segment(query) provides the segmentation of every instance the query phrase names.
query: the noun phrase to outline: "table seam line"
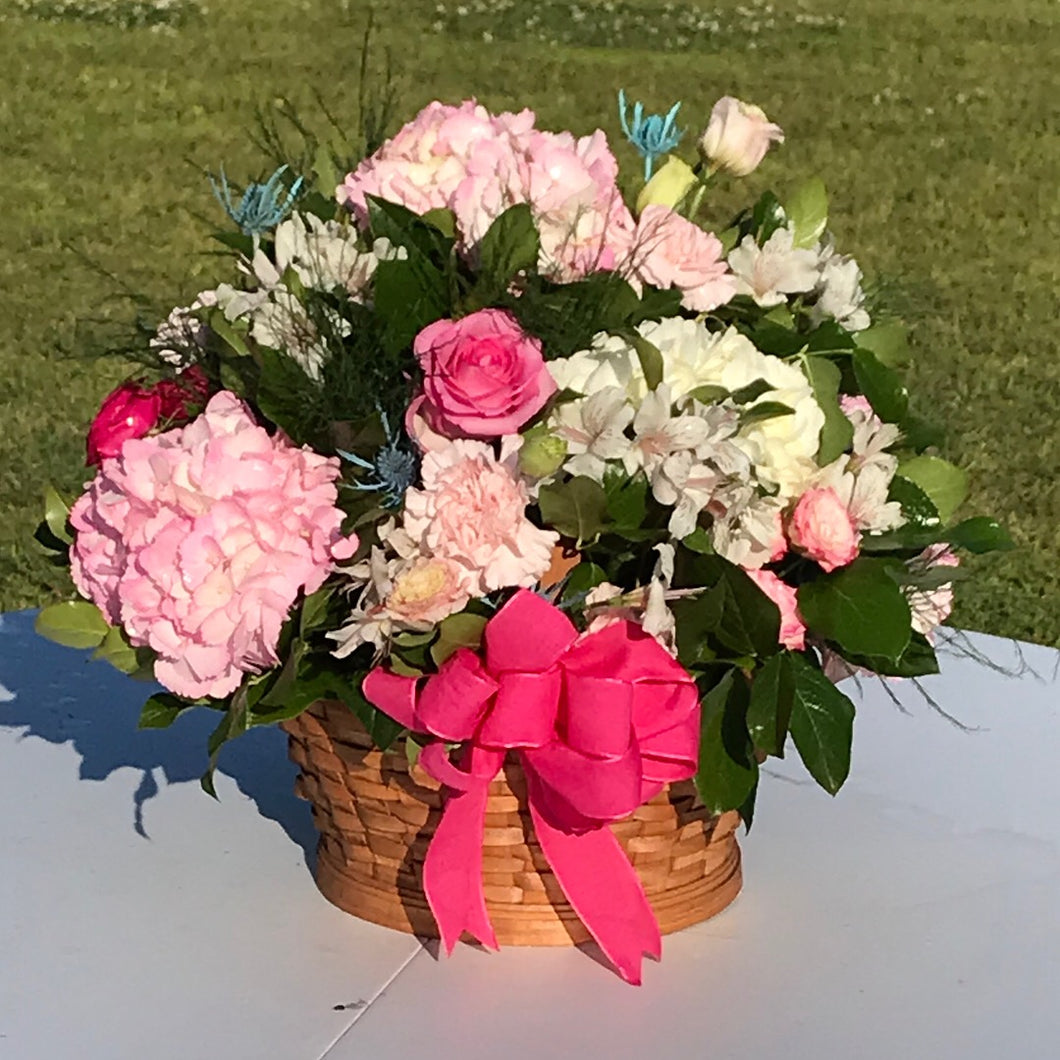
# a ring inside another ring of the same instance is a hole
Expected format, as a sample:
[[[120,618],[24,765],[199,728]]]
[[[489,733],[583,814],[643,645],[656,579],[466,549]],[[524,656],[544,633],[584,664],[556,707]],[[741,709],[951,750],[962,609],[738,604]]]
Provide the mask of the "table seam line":
[[[420,954],[426,950],[421,942],[417,947],[398,967],[357,1012],[353,1016],[347,1025],[316,1060],[325,1060],[341,1042],[353,1028],[356,1024],[381,997],[385,992]]]

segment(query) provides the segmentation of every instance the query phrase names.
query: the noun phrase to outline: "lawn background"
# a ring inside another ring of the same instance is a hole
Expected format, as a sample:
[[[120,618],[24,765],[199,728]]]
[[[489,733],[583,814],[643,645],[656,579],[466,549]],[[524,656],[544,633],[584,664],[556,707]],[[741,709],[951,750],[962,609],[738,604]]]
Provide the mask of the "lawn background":
[[[420,0],[378,0],[377,56],[386,45],[393,53],[403,117],[436,96],[450,101],[474,94],[490,108],[535,108],[544,127],[607,130],[628,174],[637,160],[619,134],[614,95],[619,87],[657,111],[682,98],[687,150],[717,96],[729,93],[761,104],[789,137],[738,194],[748,200],[769,185],[781,193],[816,171],[832,193],[831,224],[841,246],[890,289],[913,327],[916,358],[910,379],[915,401],[948,428],[945,454],[970,470],[973,489],[964,514],[996,513],[1018,542],[1018,552],[976,560],[977,578],[961,586],[957,625],[1060,646],[1060,351],[1058,345],[1060,109],[1052,68],[1060,41],[1054,0],[817,0],[793,3],[616,4],[469,0],[464,8]],[[81,317],[119,324],[133,317],[120,285],[143,294],[159,316],[223,277],[227,261],[205,253],[208,222],[221,219],[202,172],[221,166],[241,182],[270,172],[250,139],[256,109],[287,99],[307,117],[315,114],[314,91],[351,131],[356,128],[357,66],[368,6],[360,1],[226,0],[168,33],[68,20],[48,23],[19,13],[31,0],[0,1],[0,610],[37,605],[70,592],[31,539],[46,481],[72,496],[83,482],[83,433],[101,398],[130,366],[94,357],[99,329],[74,327]],[[683,50],[676,43],[690,11],[717,24],[712,44]],[[711,218],[723,223],[737,197],[730,188],[713,200]]]

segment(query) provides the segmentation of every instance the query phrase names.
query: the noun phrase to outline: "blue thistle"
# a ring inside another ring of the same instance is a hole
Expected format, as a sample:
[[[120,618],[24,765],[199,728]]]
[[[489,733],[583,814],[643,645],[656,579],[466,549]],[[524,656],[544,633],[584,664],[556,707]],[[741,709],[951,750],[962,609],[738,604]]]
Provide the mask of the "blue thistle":
[[[398,508],[402,505],[405,493],[415,480],[418,469],[418,460],[416,454],[402,443],[401,439],[392,434],[388,418],[383,411],[379,411],[387,443],[377,451],[373,460],[366,460],[345,450],[337,450],[340,456],[356,466],[372,474],[375,479],[349,484],[348,488],[364,492],[379,492],[382,505],[388,508]]]
[[[237,206],[233,204],[232,196],[222,167],[219,187],[210,176],[210,182],[218,202],[246,236],[257,236],[277,226],[289,212],[305,179],[299,175],[281,203],[281,197],[283,190],[282,177],[289,167],[284,164],[263,184],[252,182],[247,185]]]
[[[638,101],[633,106],[632,122],[627,122],[627,101],[623,90],[619,90],[618,99],[620,120],[624,134],[645,159],[645,182],[650,179],[655,160],[661,155],[673,150],[681,140],[685,130],[676,129],[676,115],[682,103],[675,103],[665,116],[654,114],[645,116],[642,103]]]

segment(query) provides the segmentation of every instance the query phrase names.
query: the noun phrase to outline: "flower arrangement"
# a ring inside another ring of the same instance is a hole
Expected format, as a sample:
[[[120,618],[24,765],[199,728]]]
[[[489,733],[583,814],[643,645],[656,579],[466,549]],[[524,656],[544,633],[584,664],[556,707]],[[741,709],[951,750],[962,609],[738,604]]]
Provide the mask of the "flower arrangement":
[[[710,814],[736,810],[750,827],[760,763],[792,742],[814,779],[833,794],[848,776],[854,708],[835,682],[857,672],[905,678],[935,672],[934,631],[950,614],[960,554],[1009,547],[1005,532],[985,516],[955,521],[966,476],[934,452],[939,432],[915,414],[897,370],[908,356],[902,327],[870,304],[857,263],[833,246],[823,183],[811,179],[782,200],[769,191],[730,221],[701,220],[714,182],[752,173],[784,133],[756,107],[725,97],[713,108],[693,165],[679,156],[678,106],[654,116],[620,98],[621,127],[643,159],[644,181],[628,203],[605,135],[541,131],[532,112],[493,114],[474,102],[431,104],[338,181],[325,160],[296,173],[293,163],[236,196],[225,180],[214,190],[237,229],[217,235],[236,255],[232,278],[171,313],[145,346],[149,369],[110,394],[88,432],[87,458],[95,477],[69,509],[52,490],[38,540],[68,557],[81,600],[44,608],[39,631],[164,685],[145,705],[141,725],[164,728],[192,706],[217,711],[205,788],[224,742],[257,725],[289,721],[321,699],[346,705],[380,749],[397,743],[450,793],[424,869],[423,886],[447,947],[466,929],[487,944],[494,940],[477,878],[486,788],[512,754],[522,763],[536,837],[577,913],[625,977],[637,982],[642,953],[658,951],[658,930],[635,874],[608,829],[667,786],[691,779]]]

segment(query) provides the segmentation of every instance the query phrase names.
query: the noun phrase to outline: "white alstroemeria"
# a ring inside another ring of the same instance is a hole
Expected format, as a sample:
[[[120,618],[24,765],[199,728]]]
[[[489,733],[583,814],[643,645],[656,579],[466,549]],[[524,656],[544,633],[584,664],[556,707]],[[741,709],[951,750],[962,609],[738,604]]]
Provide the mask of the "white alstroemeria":
[[[340,628],[327,634],[328,639],[334,640],[338,645],[331,654],[343,659],[364,644],[372,644],[379,652],[384,649],[393,632],[393,621],[383,604],[393,588],[393,578],[404,561],[400,558],[389,560],[383,548],[373,546],[368,558],[353,566],[342,570],[359,588],[356,602],[351,609],[349,620]]]
[[[370,251],[362,251],[357,244],[357,233],[354,228],[334,220],[325,221],[311,214],[294,214],[277,227],[275,235],[276,272],[281,276],[291,267],[306,288],[329,291],[339,287],[346,289],[354,300],[363,301],[372,277],[380,261],[408,257],[406,248],[396,248],[385,238],[377,239]]]
[[[797,248],[793,246],[793,233],[790,228],[784,227],[776,230],[760,248],[752,235],[745,236],[739,245],[731,251],[728,258],[729,266],[736,279],[737,293],[751,296],[759,306],[770,307],[785,303],[787,295],[810,292],[816,287],[819,279],[818,252],[813,249]]]
[[[646,596],[644,611],[641,623],[642,629],[656,639],[665,650],[675,657],[677,653],[676,640],[676,619],[666,602],[666,595],[673,578],[675,549],[672,544],[664,543],[655,546],[654,550],[658,556]]]
[[[268,300],[251,312],[250,336],[260,344],[286,353],[316,382],[322,381],[322,368],[329,355],[327,342],[314,322],[310,319],[302,302],[286,288],[281,287],[271,290]],[[340,335],[349,334],[350,323],[336,314],[330,319]]]
[[[653,495],[662,504],[674,507],[667,527],[672,537],[679,540],[689,535],[695,530],[699,513],[710,504],[718,490],[726,481],[726,477],[709,464],[699,460],[688,450],[670,454],[656,467],[651,479]]]
[[[583,475],[602,482],[606,467],[606,460],[626,458],[632,443],[624,433],[634,416],[634,411],[629,405],[625,389],[618,386],[607,386],[586,398],[562,403],[554,411],[551,418],[552,433],[566,442],[569,459],[564,462],[564,469],[575,475]]]
[[[225,319],[230,323],[248,316],[269,300],[269,294],[267,290],[244,291],[236,288],[229,284],[223,283],[216,288],[217,305],[222,309]]]
[[[218,305],[218,295],[216,290],[206,290],[199,293],[189,307],[175,307],[156,330],[156,334],[149,342],[149,346],[162,361],[176,367],[178,372],[192,363],[192,347],[201,348],[205,345],[209,327],[197,316],[197,310]]]
[[[693,415],[673,415],[670,386],[662,382],[656,389],[645,396],[633,419],[634,441],[624,457],[625,470],[631,475],[642,468],[650,479],[657,467],[671,454],[681,451],[693,451],[705,443],[710,435],[710,428],[705,420]]]
[[[906,594],[910,607],[913,630],[931,639],[934,632],[951,615],[954,599],[953,582],[947,582],[935,588],[927,590],[921,589],[907,590]],[[928,547],[918,556],[907,562],[907,566],[916,574],[922,574],[939,567],[958,567],[960,562],[959,557],[952,551],[947,543],[940,543]]]
[[[767,563],[780,558],[787,549],[782,524],[783,501],[775,497],[762,497],[752,492],[741,497],[730,496],[727,510],[716,515],[711,531],[711,537],[716,552],[724,558],[745,569],[758,569]]]
[[[897,468],[897,458],[883,452],[866,463],[857,464],[855,457],[844,455],[818,472],[813,483],[815,487],[833,489],[845,506],[858,529],[865,532],[882,532],[898,528],[905,522],[899,502],[888,501],[889,486]]]
[[[875,413],[865,398],[844,396],[841,400],[841,406],[845,415],[852,425],[853,433],[852,451],[856,459],[853,463],[857,466],[874,461],[899,440],[901,432],[897,425],[883,422]]]
[[[811,319],[816,323],[830,316],[851,333],[867,329],[871,322],[868,312],[864,308],[865,295],[861,285],[862,273],[854,258],[836,253],[831,244],[827,244],[819,252],[819,277],[816,288],[817,300],[811,311]]]

